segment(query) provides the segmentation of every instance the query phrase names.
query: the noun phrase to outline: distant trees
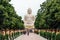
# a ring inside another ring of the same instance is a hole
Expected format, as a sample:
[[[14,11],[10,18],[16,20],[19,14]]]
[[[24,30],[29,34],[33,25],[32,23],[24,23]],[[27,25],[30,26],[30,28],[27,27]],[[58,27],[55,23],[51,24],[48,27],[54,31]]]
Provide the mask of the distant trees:
[[[59,26],[60,22],[60,7],[59,3],[60,5],[60,0],[47,0],[40,5],[41,7],[42,8],[38,10],[37,17],[35,22],[35,26],[36,28],[49,29],[60,29],[60,24]]]

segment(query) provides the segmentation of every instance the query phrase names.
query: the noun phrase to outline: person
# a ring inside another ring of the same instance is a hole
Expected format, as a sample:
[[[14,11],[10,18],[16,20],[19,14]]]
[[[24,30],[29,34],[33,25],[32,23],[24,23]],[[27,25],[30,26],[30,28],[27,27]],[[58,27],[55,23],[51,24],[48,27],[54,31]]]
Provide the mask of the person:
[[[24,17],[24,27],[25,25],[26,33],[30,34],[29,33],[29,30],[34,29],[34,27],[35,17],[36,16],[32,15],[32,9],[30,8],[28,8],[27,13]]]

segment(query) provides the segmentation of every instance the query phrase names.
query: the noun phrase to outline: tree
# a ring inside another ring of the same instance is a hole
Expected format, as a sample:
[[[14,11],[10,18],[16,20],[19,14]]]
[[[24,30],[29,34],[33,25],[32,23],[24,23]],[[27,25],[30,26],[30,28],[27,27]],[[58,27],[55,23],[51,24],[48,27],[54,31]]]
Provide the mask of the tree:
[[[0,0],[0,29],[3,30],[8,30],[6,29],[12,30],[10,29],[14,30],[14,28],[19,30],[19,29],[23,28],[22,29],[24,28],[21,18],[22,20],[21,16],[19,16],[17,15],[15,10],[13,6],[9,3],[11,0]]]
[[[55,29],[59,29],[60,27],[59,23],[60,25],[60,7],[59,3],[60,5],[60,0],[47,0],[40,5],[41,7],[42,8],[38,10],[37,17],[35,23],[35,27],[39,28],[43,28],[46,29],[44,28]],[[38,23],[38,24],[37,25],[37,23]]]

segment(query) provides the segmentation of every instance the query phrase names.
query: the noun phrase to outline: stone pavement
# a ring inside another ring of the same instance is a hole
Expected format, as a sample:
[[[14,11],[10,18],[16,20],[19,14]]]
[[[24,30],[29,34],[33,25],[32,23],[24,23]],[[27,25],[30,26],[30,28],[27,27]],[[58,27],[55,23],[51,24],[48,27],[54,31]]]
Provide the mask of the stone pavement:
[[[26,33],[24,36],[24,34],[15,39],[16,40],[48,40],[34,33],[29,33],[29,37]]]

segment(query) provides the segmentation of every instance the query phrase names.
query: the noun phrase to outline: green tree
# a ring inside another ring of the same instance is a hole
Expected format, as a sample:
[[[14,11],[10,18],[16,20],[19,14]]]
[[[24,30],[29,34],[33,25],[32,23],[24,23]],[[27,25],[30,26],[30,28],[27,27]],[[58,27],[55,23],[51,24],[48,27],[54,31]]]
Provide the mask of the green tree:
[[[38,10],[37,17],[35,23],[35,27],[40,28],[44,28],[55,29],[59,29],[60,27],[59,23],[60,25],[60,7],[59,3],[60,5],[60,0],[47,0],[40,5],[41,7],[42,8]],[[38,24],[37,25],[37,23],[38,23]]]
[[[15,27],[15,29],[19,29],[24,28],[23,23],[21,19],[22,19],[21,16],[19,16],[17,15],[15,10],[13,6],[9,3],[11,0],[0,0],[0,29],[3,30],[9,29],[9,30],[13,29],[13,31]]]

